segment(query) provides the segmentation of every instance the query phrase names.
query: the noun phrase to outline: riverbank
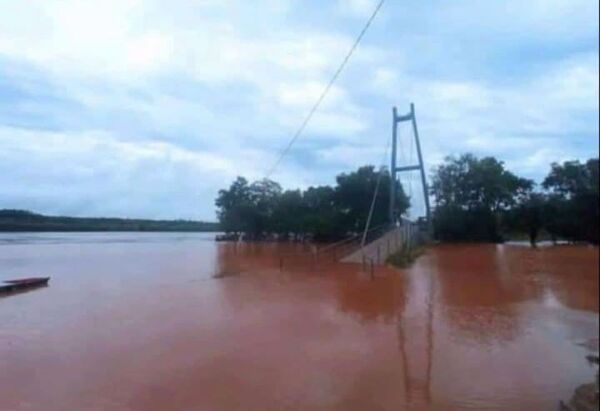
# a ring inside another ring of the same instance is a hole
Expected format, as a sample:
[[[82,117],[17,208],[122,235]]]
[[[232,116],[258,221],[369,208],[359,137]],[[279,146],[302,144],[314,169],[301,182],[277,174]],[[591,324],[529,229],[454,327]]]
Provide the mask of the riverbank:
[[[0,232],[109,232],[113,231],[120,232],[137,232],[141,231],[160,232],[219,232],[219,223],[185,220],[160,220],[113,218],[93,218],[81,217],[49,216],[38,214],[23,210],[0,210]]]

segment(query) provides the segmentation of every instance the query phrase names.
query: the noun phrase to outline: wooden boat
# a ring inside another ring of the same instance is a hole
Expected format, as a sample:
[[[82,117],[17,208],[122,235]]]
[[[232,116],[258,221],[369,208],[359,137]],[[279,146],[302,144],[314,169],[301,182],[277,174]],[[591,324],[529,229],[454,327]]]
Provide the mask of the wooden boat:
[[[50,277],[33,277],[21,279],[9,280],[4,281],[4,284],[0,284],[0,293],[7,293],[20,291],[45,286],[47,286],[50,279]]]

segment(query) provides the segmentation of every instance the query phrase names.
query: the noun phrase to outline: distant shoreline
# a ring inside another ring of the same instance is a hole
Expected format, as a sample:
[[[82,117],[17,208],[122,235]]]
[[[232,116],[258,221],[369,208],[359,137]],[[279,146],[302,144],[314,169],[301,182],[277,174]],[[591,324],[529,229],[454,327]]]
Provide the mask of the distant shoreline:
[[[47,216],[24,210],[0,210],[0,232],[220,232],[219,223],[188,220],[163,220],[91,217]]]

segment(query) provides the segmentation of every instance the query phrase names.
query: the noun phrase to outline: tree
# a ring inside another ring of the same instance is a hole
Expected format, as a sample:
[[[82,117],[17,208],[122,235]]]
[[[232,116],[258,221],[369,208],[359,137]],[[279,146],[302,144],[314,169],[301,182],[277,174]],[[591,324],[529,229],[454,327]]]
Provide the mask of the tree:
[[[249,213],[245,216],[247,225],[246,232],[251,238],[258,239],[269,233],[274,232],[275,226],[272,218],[282,191],[281,186],[277,183],[268,179],[264,179],[253,183],[249,186],[250,209]]]
[[[332,187],[326,186],[319,186],[317,187],[310,187],[304,192],[303,201],[305,212],[303,219],[303,226],[306,233],[314,239],[319,240],[329,240],[343,237],[347,231],[341,219],[341,212],[335,202],[335,191]]]
[[[517,231],[526,231],[529,237],[530,244],[535,248],[537,244],[537,239],[541,230],[546,226],[547,198],[543,193],[530,192],[524,196],[521,200],[508,214],[508,226]]]
[[[304,191],[296,190],[283,191],[278,183],[270,180],[262,180],[249,184],[243,177],[238,177],[227,190],[220,190],[216,200],[217,214],[222,227],[226,232],[238,235],[243,232],[247,238],[254,239],[275,236],[282,239],[291,236],[297,239],[308,237],[319,241],[338,239],[350,234],[361,232],[364,228],[378,178],[380,178],[378,194],[372,221],[372,226],[387,222],[390,190],[390,174],[384,170],[382,175],[371,166],[365,166],[351,173],[338,175],[336,187],[325,186],[311,187]],[[403,213],[408,207],[409,203],[401,185],[397,183],[397,198],[398,210]]]
[[[504,168],[504,163],[492,157],[487,157],[480,159],[471,154],[463,154],[458,158],[446,157],[445,162],[436,169],[432,178],[431,191],[435,198],[438,206],[453,204],[467,210],[471,210],[483,207],[495,212],[514,204],[519,196],[527,193],[534,186],[532,181],[518,177]]]
[[[464,154],[459,157],[447,157],[444,163],[434,170],[432,178],[431,192],[435,198],[436,206],[434,214],[434,229],[436,237],[442,240],[455,241],[501,241],[501,237],[499,232],[500,220],[504,211],[514,205],[532,189],[533,185],[532,181],[518,177],[504,168],[504,163],[492,157],[487,157],[480,159],[471,154]]]
[[[550,235],[553,242],[557,241],[559,237],[573,241],[577,236],[576,227],[573,223],[571,216],[571,207],[568,200],[564,196],[557,194],[551,193],[546,196],[546,201],[544,207],[544,226]]]
[[[274,231],[284,238],[288,238],[291,234],[296,240],[303,232],[303,221],[305,214],[306,214],[301,190],[286,190],[278,197],[272,216],[274,221],[273,226]]]
[[[388,222],[389,218],[390,188],[391,176],[387,170],[375,171],[374,166],[364,166],[351,173],[338,175],[336,179],[337,185],[335,192],[335,200],[346,226],[350,231],[359,232],[364,229],[378,179],[380,179],[377,197],[371,223],[371,228]],[[406,195],[400,183],[396,181],[396,207],[399,215],[404,214],[410,205],[409,199]]]
[[[578,161],[568,161],[561,164],[553,163],[550,172],[543,182],[543,187],[550,193],[551,203],[548,208],[550,221],[549,230],[555,236],[559,236],[572,241],[589,241],[598,245],[599,239],[599,210],[600,206],[599,199],[599,159],[589,159],[584,165]]]
[[[249,216],[251,207],[250,190],[247,179],[241,177],[237,177],[228,190],[221,189],[215,202],[218,210],[217,215],[220,225],[225,232],[230,233],[239,234],[247,229],[247,219]]]

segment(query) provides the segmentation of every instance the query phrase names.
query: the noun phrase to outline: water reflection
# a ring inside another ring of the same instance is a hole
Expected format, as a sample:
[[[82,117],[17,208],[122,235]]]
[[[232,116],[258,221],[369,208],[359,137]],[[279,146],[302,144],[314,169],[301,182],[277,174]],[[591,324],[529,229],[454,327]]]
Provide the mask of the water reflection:
[[[0,299],[27,293],[40,290],[49,287],[49,285],[47,284],[39,284],[41,285],[30,286],[26,288],[22,289],[8,291],[4,292],[5,291],[0,291]]]
[[[434,362],[434,323],[435,315],[437,279],[432,273],[425,271],[426,262],[429,258],[425,255],[412,269],[408,270],[408,283],[406,289],[406,297],[407,302],[397,314],[398,345],[400,353],[405,395],[405,404],[409,407],[430,408],[432,399],[432,373]]]

